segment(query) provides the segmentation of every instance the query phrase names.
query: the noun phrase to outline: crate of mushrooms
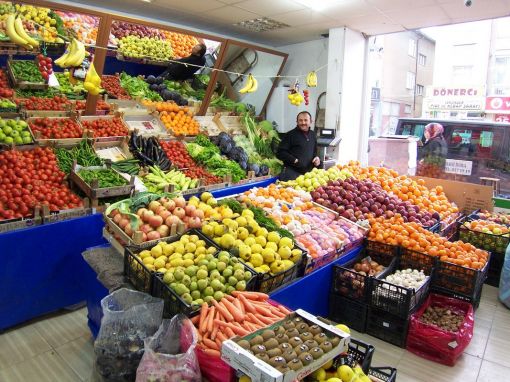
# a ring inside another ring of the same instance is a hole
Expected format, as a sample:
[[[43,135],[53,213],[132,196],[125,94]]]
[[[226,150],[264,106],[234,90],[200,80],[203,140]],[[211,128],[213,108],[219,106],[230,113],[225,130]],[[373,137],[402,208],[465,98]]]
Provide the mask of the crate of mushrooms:
[[[230,340],[223,342],[221,352],[222,359],[233,368],[249,376],[253,380],[261,380],[275,382],[283,382],[300,380],[319,368],[324,364],[338,355],[347,351],[350,337],[335,327],[324,323],[312,315],[302,310],[297,310],[282,320],[243,337],[235,337]]]

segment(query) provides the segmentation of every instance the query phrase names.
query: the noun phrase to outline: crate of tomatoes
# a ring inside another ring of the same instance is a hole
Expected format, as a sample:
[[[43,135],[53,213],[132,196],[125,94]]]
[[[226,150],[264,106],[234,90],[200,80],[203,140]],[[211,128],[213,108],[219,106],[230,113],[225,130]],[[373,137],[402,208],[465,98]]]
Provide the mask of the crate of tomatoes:
[[[124,137],[128,136],[129,134],[128,128],[119,113],[114,115],[98,116],[81,116],[79,120],[85,130],[90,130],[93,137],[99,141],[105,141],[120,140]]]
[[[64,147],[68,147],[78,145],[82,139],[87,137],[87,133],[86,133],[78,120],[76,114],[69,117],[38,117],[28,118],[27,122],[37,144],[41,146]]]

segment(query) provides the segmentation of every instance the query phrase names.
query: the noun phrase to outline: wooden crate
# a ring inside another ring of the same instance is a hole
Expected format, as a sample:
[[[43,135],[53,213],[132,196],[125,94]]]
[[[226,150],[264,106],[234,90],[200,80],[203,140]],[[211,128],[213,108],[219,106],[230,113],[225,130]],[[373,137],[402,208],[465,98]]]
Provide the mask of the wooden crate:
[[[89,121],[93,121],[101,119],[110,119],[119,118],[123,121],[122,122],[128,131],[130,131],[128,127],[125,123],[123,119],[123,117],[121,113],[116,112],[116,113],[109,115],[84,116],[80,115],[79,120],[84,126],[84,122]],[[127,136],[113,136],[111,137],[100,137],[95,138],[93,139],[97,142],[109,142],[122,141]]]
[[[40,208],[36,207],[34,211],[33,217],[5,220],[0,221],[0,233],[8,232],[20,229],[29,228],[36,226],[41,225],[43,221],[42,219],[41,212]]]
[[[91,208],[88,200],[84,198],[84,206],[72,209],[58,211],[52,212],[47,205],[42,205],[42,218],[43,224],[47,224],[71,219],[90,215],[96,212],[94,208]]]
[[[129,137],[125,137],[122,140],[113,142],[94,142],[93,148],[97,156],[103,159],[107,159],[113,162],[117,162],[123,160],[134,158],[133,157],[129,149],[128,143]]]
[[[13,84],[15,88],[22,89],[40,90],[44,90],[48,88],[48,84],[44,82],[40,83],[35,83],[23,81],[18,80],[14,75],[14,73],[11,66],[13,61],[27,61],[25,60],[13,60],[10,58],[7,63],[7,72],[11,79],[12,83]]]
[[[166,128],[157,114],[135,115],[130,114],[128,115],[125,114],[123,118],[124,121],[128,127],[129,131],[136,131],[136,133],[145,137],[149,136],[164,137],[168,136]]]
[[[55,139],[41,138],[41,134],[37,131],[34,133],[30,127],[31,134],[34,138],[35,142],[40,146],[59,147],[73,147],[79,145],[82,140],[92,138],[92,134],[84,130],[82,137],[78,138],[69,138]],[[30,125],[30,123],[39,118],[47,118],[51,120],[62,119],[72,119],[76,122],[81,126],[76,114],[74,114],[68,117],[33,117],[27,118],[26,122]]]

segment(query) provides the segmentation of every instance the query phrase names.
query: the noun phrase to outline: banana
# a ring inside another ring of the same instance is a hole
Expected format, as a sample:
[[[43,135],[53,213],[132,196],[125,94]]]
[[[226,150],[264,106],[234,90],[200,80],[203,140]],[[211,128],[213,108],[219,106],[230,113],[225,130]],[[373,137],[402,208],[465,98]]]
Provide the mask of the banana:
[[[61,67],[62,68],[66,68],[70,65],[67,65],[67,61],[71,55],[75,53],[76,46],[75,44],[75,40],[73,39],[67,48],[65,52],[59,59],[55,60],[55,64]]]
[[[315,71],[310,71],[312,72],[309,72],[306,78],[306,82],[308,87],[316,87],[317,85],[317,75]]]
[[[252,78],[252,87],[246,92],[251,93],[252,93],[256,91],[258,88],[258,80],[254,77],[250,75]]]
[[[65,65],[68,67],[76,67],[81,65],[85,57],[85,48],[84,44],[79,41],[75,39],[73,39],[69,55],[65,61]],[[73,49],[73,45],[74,47],[74,52]]]
[[[16,16],[14,14],[10,14],[7,18],[6,23],[6,32],[11,41],[12,42],[27,49],[32,49],[32,47],[25,39],[18,35],[15,28],[15,20]]]
[[[28,35],[23,26],[22,20],[19,17],[15,19],[14,25],[16,33],[22,38],[31,46],[34,48],[39,46],[39,42],[34,39]]]
[[[247,81],[245,85],[242,89],[239,90],[239,93],[243,93],[242,94],[246,93],[251,89],[253,85],[253,81],[254,77],[250,74],[249,75]]]

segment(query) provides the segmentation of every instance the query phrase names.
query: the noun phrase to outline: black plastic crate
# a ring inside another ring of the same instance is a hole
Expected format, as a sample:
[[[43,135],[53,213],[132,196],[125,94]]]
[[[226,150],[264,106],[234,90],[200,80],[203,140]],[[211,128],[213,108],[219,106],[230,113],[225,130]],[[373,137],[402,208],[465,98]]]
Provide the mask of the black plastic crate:
[[[354,265],[367,257],[367,253],[364,252],[354,259],[342,265],[334,265],[332,275],[332,292],[344,297],[352,299],[357,301],[368,302],[371,291],[371,276],[361,274],[353,269]],[[388,254],[372,252],[370,256],[371,260],[375,261],[385,267],[383,271],[376,275],[376,278],[384,278],[391,270],[391,266],[392,262],[398,259]]]
[[[441,224],[439,220],[437,223],[431,226],[427,227],[422,227],[425,229],[433,233],[439,233],[441,226]]]
[[[366,332],[366,326],[368,309],[368,305],[363,302],[358,302],[354,300],[348,299],[334,293],[330,293],[329,300],[329,313],[328,318],[335,322],[341,323],[361,333]]]
[[[431,291],[457,298],[472,303],[475,308],[479,305],[482,288],[487,276],[490,260],[489,256],[489,260],[482,270],[477,270],[446,262],[438,261],[433,277],[431,287]]]
[[[178,296],[171,287],[163,282],[163,275],[156,273],[154,277],[152,295],[164,300],[163,318],[171,318],[177,314],[181,313],[189,317],[196,315],[200,311],[200,306],[187,304],[179,295]],[[252,277],[246,284],[246,290],[253,291],[257,281],[257,277],[255,272],[245,265],[245,269],[251,273]],[[219,252],[217,252],[215,256],[218,256]],[[234,257],[230,253],[229,256]]]
[[[320,268],[332,262],[338,258],[341,250],[335,250],[323,256],[317,258],[307,257],[306,259],[306,263],[304,267],[303,275],[307,275]]]
[[[365,242],[365,250],[367,255],[372,255],[373,253],[378,254],[382,254],[391,255],[395,257],[399,256],[400,250],[400,246],[391,245],[367,239]]]
[[[465,216],[461,214],[457,217],[457,218],[447,224],[444,224],[444,222],[441,222],[441,227],[439,233],[440,236],[444,237],[448,240],[453,240],[455,239],[458,232],[458,228],[461,223],[465,218]]]
[[[432,275],[433,271],[437,265],[438,258],[424,253],[411,250],[405,248],[401,248],[400,253],[400,259],[399,261],[400,265],[399,269],[414,268],[419,270],[423,270],[427,275]]]
[[[368,372],[368,376],[372,377],[377,379],[377,381],[386,382],[396,382],[397,373],[397,369],[390,367],[371,367]]]
[[[510,237],[507,236],[491,234],[472,230],[461,224],[459,228],[459,240],[472,244],[476,247],[491,252],[504,253],[506,249],[510,243]]]
[[[356,339],[351,338],[350,342],[348,346],[348,350],[346,354],[342,354],[335,358],[333,365],[335,369],[336,369],[343,365],[347,365],[353,368],[358,365],[363,369],[364,373],[368,373],[371,365],[372,359],[375,349],[375,347],[371,345]]]
[[[499,287],[500,276],[504,261],[505,255],[504,253],[492,253],[491,255],[487,277],[485,283],[492,286]]]
[[[404,317],[397,316],[380,309],[369,307],[367,319],[367,334],[371,335],[384,341],[403,348],[406,346],[407,334],[408,336],[409,321],[410,313],[408,316]]]
[[[372,279],[372,288],[369,303],[370,306],[401,317],[407,317],[411,311],[420,306],[428,296],[434,272],[433,266],[429,264],[430,273],[419,261],[431,261],[428,255],[416,252],[409,252],[397,261],[395,265],[388,274],[392,274],[397,270],[402,270],[410,268],[419,270],[423,269],[425,273],[428,277],[418,290],[396,285],[384,280]]]
[[[151,294],[153,293],[154,277],[154,273],[145,266],[142,261],[134,256],[144,250],[149,250],[155,245],[146,246],[142,244],[136,247],[130,246],[125,247],[124,260],[124,273],[126,277],[137,290]],[[192,229],[185,232],[183,235],[197,235],[200,239],[205,241],[208,245],[220,250],[217,244],[204,235],[199,230]],[[161,240],[170,243],[177,241],[182,237],[182,235],[165,238]]]

